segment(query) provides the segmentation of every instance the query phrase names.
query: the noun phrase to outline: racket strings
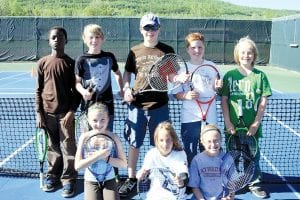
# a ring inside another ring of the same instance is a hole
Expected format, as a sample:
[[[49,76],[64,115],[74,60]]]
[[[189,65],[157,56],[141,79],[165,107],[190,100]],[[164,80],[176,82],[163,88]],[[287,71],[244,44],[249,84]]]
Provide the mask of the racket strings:
[[[233,159],[233,163],[225,173],[224,173],[226,177],[227,181],[226,186],[227,184],[227,188],[231,191],[236,191],[242,188],[250,182],[253,176],[255,167],[255,163],[253,161],[245,152],[236,150],[237,151],[231,151],[230,154]]]
[[[230,145],[231,149],[235,149],[240,150],[244,152],[248,155],[252,157],[252,158],[255,157],[255,156],[257,152],[257,142],[254,136],[248,136],[246,132],[244,131],[238,131],[236,135],[232,136],[230,141],[229,147]]]
[[[87,157],[92,155],[96,152],[100,150],[109,149],[110,151],[110,156],[115,157],[116,149],[113,139],[106,135],[101,133],[98,133],[88,138],[84,145],[83,152],[83,157]],[[98,160],[88,167],[89,171],[94,175],[98,182],[103,182],[106,178],[109,173],[113,170],[113,167],[105,161],[103,160]]]
[[[172,54],[170,55],[167,54],[157,63],[153,66],[149,73],[149,83],[152,88],[159,90],[168,90],[168,76],[173,73],[175,76],[184,63],[184,61],[177,56]]]

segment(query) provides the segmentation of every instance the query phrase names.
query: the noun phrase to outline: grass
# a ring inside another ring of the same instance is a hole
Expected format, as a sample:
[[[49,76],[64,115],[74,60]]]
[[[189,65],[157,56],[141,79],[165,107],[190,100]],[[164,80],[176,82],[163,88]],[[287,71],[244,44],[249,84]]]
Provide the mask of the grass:
[[[217,18],[240,19],[252,19],[265,20],[283,16],[299,14],[300,11],[278,10],[259,8],[254,8],[236,5],[220,0],[190,0],[186,1],[178,0],[167,1],[149,0],[79,0],[71,0],[67,1],[61,0],[9,0],[0,0],[0,15],[3,16],[82,16],[102,16],[125,17],[140,17],[145,13],[150,11],[155,13],[162,17],[189,18]]]

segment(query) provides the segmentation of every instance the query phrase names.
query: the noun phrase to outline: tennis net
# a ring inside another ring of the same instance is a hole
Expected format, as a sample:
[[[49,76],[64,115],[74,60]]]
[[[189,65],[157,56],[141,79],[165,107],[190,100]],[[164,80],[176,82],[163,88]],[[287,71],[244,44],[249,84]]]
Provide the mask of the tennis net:
[[[288,95],[275,95],[270,98],[268,104],[263,121],[263,137],[260,141],[261,155],[260,164],[263,174],[263,180],[267,182],[300,182],[300,158],[299,154],[300,150],[300,94],[294,94]],[[7,176],[38,177],[39,167],[39,163],[34,148],[35,124],[34,99],[32,95],[31,96],[13,97],[0,97],[0,175]],[[128,154],[128,146],[124,139],[123,133],[125,120],[127,115],[127,110],[126,105],[122,105],[122,100],[115,95],[115,109],[114,132],[120,136],[126,154]],[[180,110],[181,102],[173,99],[169,101],[170,118],[178,134],[180,133]],[[145,153],[150,147],[148,138],[147,136],[141,149],[138,164],[138,168],[140,167]],[[217,101],[218,117],[218,126],[223,129],[223,118],[221,110],[220,101]],[[127,175],[127,169],[120,169],[120,176]]]

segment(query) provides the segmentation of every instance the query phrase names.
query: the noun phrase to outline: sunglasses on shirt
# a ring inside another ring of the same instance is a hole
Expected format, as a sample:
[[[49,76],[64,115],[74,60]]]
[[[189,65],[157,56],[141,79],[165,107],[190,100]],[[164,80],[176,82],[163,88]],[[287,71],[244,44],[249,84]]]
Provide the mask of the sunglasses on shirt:
[[[159,26],[147,25],[148,26],[144,26],[143,29],[143,30],[148,31],[157,31],[160,27]]]

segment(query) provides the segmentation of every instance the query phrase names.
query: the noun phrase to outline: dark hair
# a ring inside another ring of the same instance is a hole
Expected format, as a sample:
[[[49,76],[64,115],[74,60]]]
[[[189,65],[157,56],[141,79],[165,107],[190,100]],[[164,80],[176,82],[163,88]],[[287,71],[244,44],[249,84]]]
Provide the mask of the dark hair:
[[[59,26],[55,26],[51,28],[48,33],[48,39],[50,36],[51,31],[55,30],[60,31],[64,34],[66,41],[67,44],[67,31],[62,27]]]

